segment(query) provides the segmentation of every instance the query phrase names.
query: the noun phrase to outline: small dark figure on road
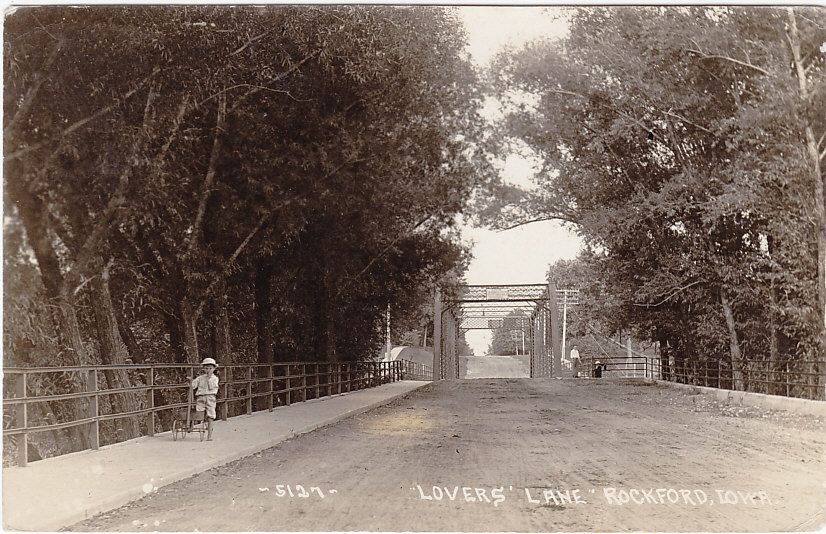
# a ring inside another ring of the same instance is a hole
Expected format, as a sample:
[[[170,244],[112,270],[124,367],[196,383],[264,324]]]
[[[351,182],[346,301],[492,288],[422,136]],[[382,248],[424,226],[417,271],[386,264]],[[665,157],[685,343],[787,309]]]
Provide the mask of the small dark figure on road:
[[[216,417],[216,407],[217,395],[219,387],[219,379],[215,372],[217,364],[213,358],[205,358],[202,362],[202,374],[192,380],[192,387],[195,391],[196,401],[196,412],[201,412],[197,415],[203,416],[205,411],[207,423],[207,441],[212,441],[212,436],[213,422]]]
[[[593,378],[602,378],[602,374],[607,370],[607,365],[602,363],[598,360],[594,362]]]

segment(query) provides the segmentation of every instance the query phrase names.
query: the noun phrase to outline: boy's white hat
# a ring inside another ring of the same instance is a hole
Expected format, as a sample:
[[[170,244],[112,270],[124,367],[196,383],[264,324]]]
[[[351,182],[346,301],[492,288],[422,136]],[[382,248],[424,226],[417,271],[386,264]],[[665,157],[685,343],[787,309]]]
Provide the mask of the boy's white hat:
[[[205,358],[201,363],[202,367],[204,365],[212,365],[217,367],[217,365],[216,361],[212,358]]]

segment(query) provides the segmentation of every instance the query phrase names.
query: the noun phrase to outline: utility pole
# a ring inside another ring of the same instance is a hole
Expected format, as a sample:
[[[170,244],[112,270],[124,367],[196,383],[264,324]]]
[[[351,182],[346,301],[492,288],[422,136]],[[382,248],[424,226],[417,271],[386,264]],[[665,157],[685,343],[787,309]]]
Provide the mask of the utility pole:
[[[391,361],[391,349],[390,326],[390,305],[389,301],[387,305],[386,316],[386,350],[385,361]]]

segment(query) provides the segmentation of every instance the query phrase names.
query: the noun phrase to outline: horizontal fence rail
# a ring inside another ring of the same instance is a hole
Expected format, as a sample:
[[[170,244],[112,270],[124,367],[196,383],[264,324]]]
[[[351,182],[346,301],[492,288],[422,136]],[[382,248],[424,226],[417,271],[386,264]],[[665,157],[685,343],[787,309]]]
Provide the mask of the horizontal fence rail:
[[[620,356],[612,356],[583,358],[579,376],[595,377],[598,361],[603,367],[602,376],[607,377],[647,378],[663,380],[683,384],[784,396],[823,400],[826,395],[818,379],[819,374],[818,369],[822,369],[826,362],[818,360],[800,360],[780,362],[757,360],[744,362],[738,374],[729,362],[722,360],[683,361],[666,364],[657,356],[634,355],[630,357]]]
[[[18,465],[27,466],[29,436],[38,433],[82,427],[89,449],[99,449],[101,442],[101,423],[139,417],[146,419],[140,426],[140,435],[150,435],[170,429],[175,410],[185,409],[191,380],[200,373],[200,364],[101,365],[72,367],[3,368],[4,390],[4,436],[16,441]],[[432,371],[428,366],[404,360],[386,362],[365,361],[345,362],[282,362],[270,364],[243,364],[220,366],[216,372],[219,378],[216,415],[221,419],[290,404],[359,390],[402,380],[432,380]],[[30,415],[34,406],[40,403],[66,403],[75,403],[68,412],[75,414],[70,420],[47,424],[33,424]],[[115,411],[112,397],[119,396],[130,398],[135,410]],[[32,394],[49,377],[52,391],[58,383],[60,392],[44,394]],[[110,405],[110,413],[101,413],[102,405]],[[129,385],[125,387],[111,387],[112,383]]]

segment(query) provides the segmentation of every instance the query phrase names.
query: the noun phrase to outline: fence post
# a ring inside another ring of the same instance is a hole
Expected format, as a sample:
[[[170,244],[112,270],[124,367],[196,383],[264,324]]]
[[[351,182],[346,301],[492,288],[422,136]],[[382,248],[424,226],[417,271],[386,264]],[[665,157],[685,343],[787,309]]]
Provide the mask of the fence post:
[[[292,372],[291,365],[287,364],[285,368],[286,369],[285,376],[286,374],[285,385],[286,388],[285,403],[288,407],[291,403],[292,397],[291,399],[292,394],[291,377]]]
[[[252,378],[252,366],[247,366],[245,373],[245,378],[247,382],[246,409],[247,416],[248,415],[252,414],[253,385]]]
[[[301,398],[302,402],[307,402],[307,364],[303,363],[301,365]]]
[[[28,462],[28,433],[25,431],[19,435],[17,444],[18,460],[19,467],[26,467]],[[27,374],[22,372],[21,379],[15,382],[15,397],[24,398],[27,396]],[[26,429],[28,425],[28,402],[24,401],[22,405],[22,415],[21,413],[22,425],[19,426]]]
[[[221,420],[227,421],[228,417],[228,408],[230,387],[232,380],[232,368],[228,366],[224,368],[224,389],[223,402],[221,406]]]
[[[787,360],[785,363],[785,385],[786,397],[790,396],[790,382],[789,367],[789,363]]]
[[[326,365],[327,369],[327,397],[332,396],[333,392],[333,385],[332,381],[333,373],[333,363],[329,361]]]
[[[336,366],[336,383],[337,391],[339,395],[342,393],[341,368],[341,363],[337,363]]]
[[[148,436],[154,436],[155,428],[154,393],[154,367],[150,366],[147,379],[148,393],[147,404],[150,411],[148,421]]]
[[[94,450],[99,450],[99,421],[97,420],[98,414],[98,394],[97,371],[94,369],[87,371],[86,384],[86,391],[94,393],[94,395],[87,397],[89,401],[88,417],[95,419],[91,424],[89,435],[90,447]]]
[[[347,361],[347,365],[346,369],[347,383],[347,391],[348,393],[352,392],[352,362]]]
[[[268,411],[273,411],[274,403],[274,374],[273,370],[274,368],[273,364],[268,364],[267,367],[268,388],[269,395],[268,396]]]

